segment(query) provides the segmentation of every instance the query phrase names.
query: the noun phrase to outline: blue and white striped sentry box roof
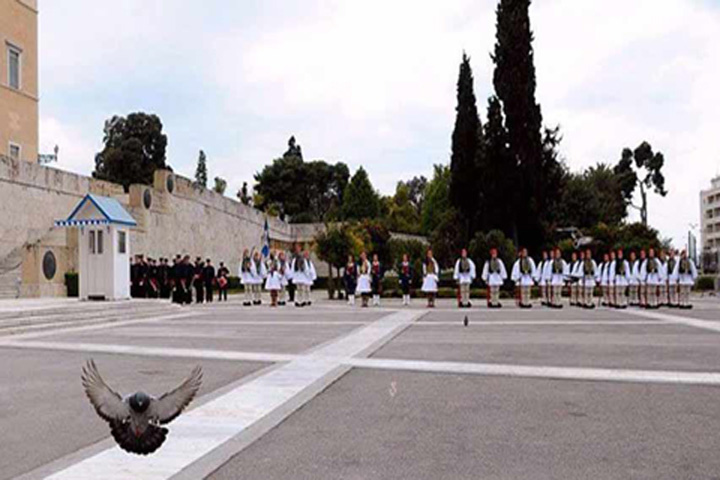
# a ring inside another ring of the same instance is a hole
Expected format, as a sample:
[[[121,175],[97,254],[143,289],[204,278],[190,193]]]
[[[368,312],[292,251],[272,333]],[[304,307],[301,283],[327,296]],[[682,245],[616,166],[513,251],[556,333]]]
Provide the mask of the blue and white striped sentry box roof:
[[[136,226],[137,222],[135,220],[116,199],[92,194],[88,194],[81,200],[67,219],[55,221],[55,226],[64,227],[69,227],[95,225],[109,225],[114,224],[128,226]],[[87,204],[88,208],[84,208]]]

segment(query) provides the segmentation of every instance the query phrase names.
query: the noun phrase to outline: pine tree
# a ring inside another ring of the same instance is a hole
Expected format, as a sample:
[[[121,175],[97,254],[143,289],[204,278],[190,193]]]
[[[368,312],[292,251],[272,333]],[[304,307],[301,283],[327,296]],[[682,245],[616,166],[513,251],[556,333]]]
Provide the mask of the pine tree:
[[[373,187],[365,170],[361,166],[352,177],[344,192],[343,205],[343,216],[348,220],[360,220],[376,218],[380,212],[380,200],[379,196]]]
[[[477,110],[473,84],[473,76],[468,55],[463,53],[457,85],[457,98],[456,117],[452,140],[450,194],[451,203],[459,212],[464,223],[463,228],[463,242],[469,241],[473,224],[476,217],[479,201],[477,185],[477,167],[478,155],[482,132],[481,125]]]
[[[207,161],[206,156],[203,150],[200,150],[199,155],[197,166],[195,174],[195,184],[200,187],[207,188],[208,175],[207,168]]]
[[[543,159],[542,116],[540,107],[535,99],[536,81],[534,62],[533,35],[530,28],[529,9],[531,0],[500,0],[497,10],[497,22],[496,43],[493,58],[496,66],[494,74],[494,85],[496,93],[504,108],[510,154],[516,160],[519,171],[520,203],[516,212],[516,223],[519,227],[519,240],[532,247],[539,245],[543,240],[542,218],[543,214],[543,198],[545,186]]]

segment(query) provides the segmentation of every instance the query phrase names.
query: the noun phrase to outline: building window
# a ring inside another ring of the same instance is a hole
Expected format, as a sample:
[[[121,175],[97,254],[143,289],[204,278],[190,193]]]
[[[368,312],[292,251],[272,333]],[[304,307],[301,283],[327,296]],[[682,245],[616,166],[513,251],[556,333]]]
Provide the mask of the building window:
[[[16,160],[20,160],[21,156],[21,146],[15,143],[10,142],[9,145],[8,154],[9,152],[9,157]]]
[[[118,231],[118,253],[121,254],[126,254],[127,252],[127,236],[126,232],[122,231]]]
[[[7,49],[8,61],[8,85],[12,88],[20,90],[21,86],[21,50],[14,46],[8,45]]]
[[[98,229],[97,234],[97,253],[101,255],[103,254],[103,231]]]
[[[95,231],[90,229],[89,234],[89,253],[91,254],[95,254],[96,252]]]

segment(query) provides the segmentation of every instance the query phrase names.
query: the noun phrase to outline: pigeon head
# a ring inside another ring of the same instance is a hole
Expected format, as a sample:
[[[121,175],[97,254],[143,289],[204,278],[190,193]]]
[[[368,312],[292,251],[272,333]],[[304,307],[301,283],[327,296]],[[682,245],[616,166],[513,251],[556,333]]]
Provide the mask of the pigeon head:
[[[150,396],[143,392],[137,392],[129,398],[129,404],[133,411],[137,413],[141,413],[145,412],[150,404]]]

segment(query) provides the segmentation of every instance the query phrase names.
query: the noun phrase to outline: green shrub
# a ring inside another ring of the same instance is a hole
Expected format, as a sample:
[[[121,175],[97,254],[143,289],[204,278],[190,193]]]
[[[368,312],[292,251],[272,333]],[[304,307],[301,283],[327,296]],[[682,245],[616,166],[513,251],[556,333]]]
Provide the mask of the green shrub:
[[[703,275],[698,278],[694,286],[695,290],[702,291],[715,291],[715,277],[710,275]]]

